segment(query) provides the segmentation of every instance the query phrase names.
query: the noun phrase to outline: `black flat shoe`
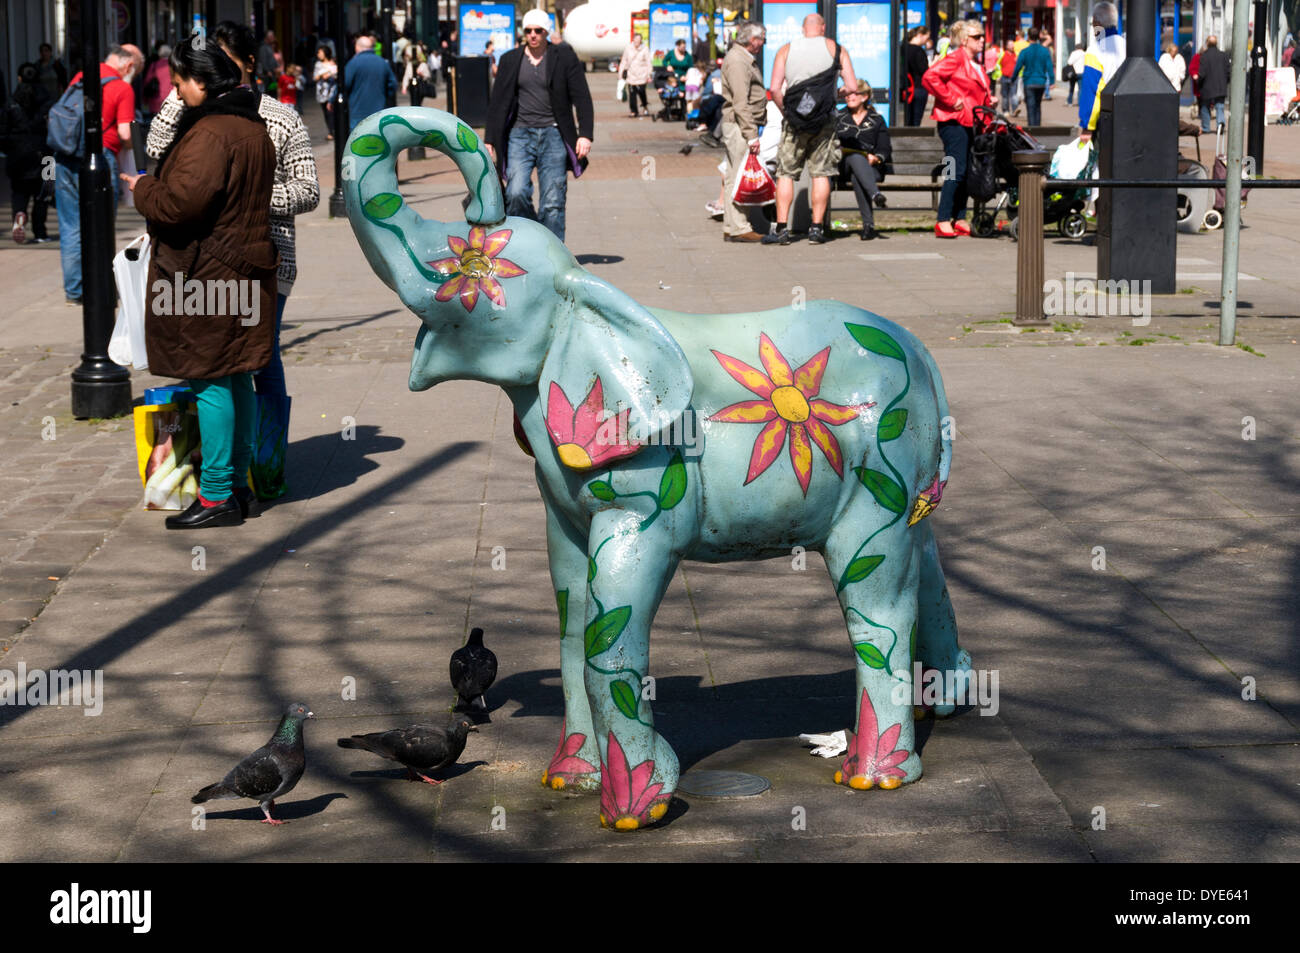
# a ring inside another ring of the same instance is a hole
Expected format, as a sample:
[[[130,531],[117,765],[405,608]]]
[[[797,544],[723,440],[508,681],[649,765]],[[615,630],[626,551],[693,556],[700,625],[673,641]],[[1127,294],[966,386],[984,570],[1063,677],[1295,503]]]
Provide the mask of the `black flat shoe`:
[[[878,208],[884,208],[888,205],[884,193],[878,192],[873,198],[873,204]]]
[[[247,486],[242,486],[234,490],[233,496],[238,505],[243,519],[258,518],[261,514],[260,503],[253,489]]]
[[[860,239],[864,241],[874,240],[879,236],[874,226],[865,226],[860,233]]]
[[[214,507],[204,507],[198,498],[187,509],[179,515],[166,518],[165,525],[167,529],[186,529],[223,526],[237,526],[243,523],[240,507],[233,495]]]

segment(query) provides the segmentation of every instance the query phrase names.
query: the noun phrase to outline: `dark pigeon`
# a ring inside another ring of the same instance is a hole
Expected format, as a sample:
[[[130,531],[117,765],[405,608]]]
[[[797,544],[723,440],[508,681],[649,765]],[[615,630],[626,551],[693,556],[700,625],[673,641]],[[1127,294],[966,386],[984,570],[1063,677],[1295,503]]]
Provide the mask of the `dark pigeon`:
[[[450,672],[451,682],[458,694],[455,711],[469,711],[472,707],[485,712],[487,707],[483,694],[493,683],[497,673],[497,659],[494,653],[483,645],[483,629],[473,628],[467,644],[454,652],[450,660]]]
[[[341,748],[366,750],[406,766],[410,780],[419,778],[430,784],[442,783],[425,774],[455,764],[465,748],[468,732],[477,731],[472,719],[464,715],[453,715],[446,728],[425,724],[417,724],[403,728],[337,739]]]
[[[274,819],[270,813],[276,799],[286,794],[295,787],[305,770],[305,756],[303,736],[303,721],[315,716],[303,703],[293,703],[287,709],[274,734],[266,744],[244,759],[220,782],[205,787],[192,797],[192,803],[198,804],[217,799],[246,798],[257,800],[265,816],[263,823],[279,825],[287,822]]]

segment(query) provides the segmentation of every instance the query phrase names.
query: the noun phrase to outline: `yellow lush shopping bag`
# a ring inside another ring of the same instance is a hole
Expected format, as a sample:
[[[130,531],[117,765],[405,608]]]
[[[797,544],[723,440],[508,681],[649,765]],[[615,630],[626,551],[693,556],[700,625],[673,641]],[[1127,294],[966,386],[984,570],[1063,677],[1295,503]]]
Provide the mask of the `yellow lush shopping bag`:
[[[144,487],[144,508],[155,510],[183,510],[189,507],[198,496],[198,469],[201,465],[201,445],[196,405],[178,401],[134,407],[134,428],[138,467]]]

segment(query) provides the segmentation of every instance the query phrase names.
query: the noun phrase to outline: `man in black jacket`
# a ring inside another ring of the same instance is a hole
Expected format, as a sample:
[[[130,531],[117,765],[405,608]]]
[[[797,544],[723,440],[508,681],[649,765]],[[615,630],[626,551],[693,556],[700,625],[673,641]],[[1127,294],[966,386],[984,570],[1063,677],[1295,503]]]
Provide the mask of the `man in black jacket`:
[[[541,10],[530,10],[523,19],[525,45],[508,51],[500,59],[488,109],[485,138],[489,152],[506,182],[506,213],[540,221],[563,241],[565,237],[565,209],[568,171],[578,177],[586,167],[593,134],[594,108],[582,65],[570,45],[548,43],[549,19]],[[534,211],[532,177],[534,167],[538,175],[540,207]]]
[[[1198,82],[1199,111],[1203,133],[1211,133],[1211,105],[1215,108],[1217,122],[1219,126],[1224,125],[1225,119],[1224,101],[1228,90],[1228,75],[1229,65],[1228,58],[1218,47],[1217,36],[1211,35],[1206,38],[1206,47],[1199,56],[1197,69],[1192,78]]]

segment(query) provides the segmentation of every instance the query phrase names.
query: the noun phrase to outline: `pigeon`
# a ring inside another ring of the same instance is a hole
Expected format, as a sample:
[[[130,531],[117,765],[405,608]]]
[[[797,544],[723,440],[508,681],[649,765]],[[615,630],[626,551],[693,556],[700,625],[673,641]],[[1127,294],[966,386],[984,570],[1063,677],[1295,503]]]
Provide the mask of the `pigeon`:
[[[303,721],[315,717],[305,704],[295,702],[288,707],[275,732],[266,744],[241,761],[222,781],[205,787],[192,797],[192,803],[199,804],[215,799],[250,798],[257,800],[265,816],[263,823],[279,825],[287,822],[272,818],[275,799],[286,794],[295,787],[305,770],[305,755],[303,739]]]
[[[690,155],[693,149],[693,143],[688,143],[682,147],[679,151],[682,155],[686,156]]]
[[[454,715],[444,729],[428,724],[417,724],[403,728],[337,739],[340,748],[366,750],[406,766],[409,780],[421,779],[430,784],[442,783],[424,774],[455,764],[465,748],[468,732],[479,730],[467,715]]]
[[[483,630],[477,627],[472,629],[468,643],[452,654],[449,667],[451,682],[459,695],[455,711],[465,711],[475,707],[483,712],[487,709],[484,694],[494,681],[497,673],[497,659],[494,653],[483,645]]]

